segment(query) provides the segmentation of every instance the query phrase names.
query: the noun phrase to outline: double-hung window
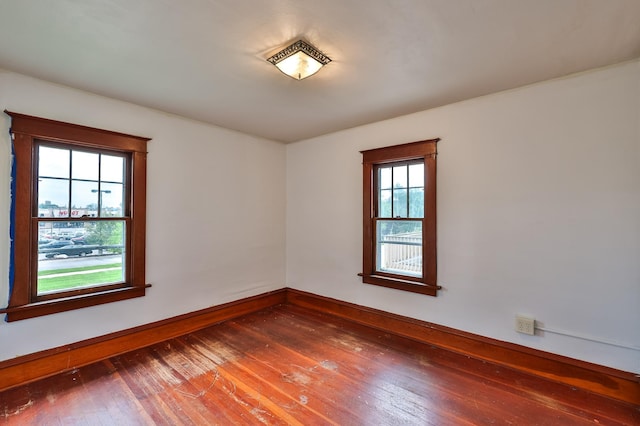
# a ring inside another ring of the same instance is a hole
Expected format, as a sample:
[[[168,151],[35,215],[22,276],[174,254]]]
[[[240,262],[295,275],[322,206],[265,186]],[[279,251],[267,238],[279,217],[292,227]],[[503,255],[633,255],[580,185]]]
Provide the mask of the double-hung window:
[[[145,295],[146,150],[147,138],[133,136],[7,112],[12,118],[15,182],[13,228],[13,280],[8,309],[4,310],[12,321]]]
[[[430,140],[363,151],[363,271],[362,275],[364,283],[373,284],[435,296],[438,288],[436,280],[436,146],[438,139]]]

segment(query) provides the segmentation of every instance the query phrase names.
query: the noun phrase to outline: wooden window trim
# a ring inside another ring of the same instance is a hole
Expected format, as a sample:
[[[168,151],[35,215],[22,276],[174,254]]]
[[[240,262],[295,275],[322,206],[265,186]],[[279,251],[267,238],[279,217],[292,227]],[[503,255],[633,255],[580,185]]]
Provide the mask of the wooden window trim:
[[[146,195],[147,142],[151,139],[21,114],[4,110],[12,118],[11,127],[14,148],[16,191],[14,195],[15,216],[11,219],[14,223],[15,237],[13,245],[15,261],[13,265],[14,276],[8,307],[0,311],[7,314],[8,322],[143,296],[148,285],[145,281]],[[45,300],[35,300],[32,285],[36,259],[31,256],[37,246],[38,231],[32,218],[34,198],[33,187],[36,140],[58,142],[73,146],[120,152],[130,156],[130,170],[131,175],[129,204],[130,212],[129,250],[126,256],[128,272],[126,285],[102,287],[99,291],[87,293],[83,291],[63,293],[62,297]]]
[[[362,151],[363,159],[363,271],[360,275],[364,283],[382,286],[417,293],[435,296],[441,287],[437,285],[436,230],[436,170],[437,142],[441,139],[431,139],[416,142]],[[398,162],[415,160],[423,158],[425,170],[424,218],[422,230],[423,234],[423,272],[422,277],[400,276],[377,272],[375,264],[375,216],[376,190],[374,186],[374,166]]]

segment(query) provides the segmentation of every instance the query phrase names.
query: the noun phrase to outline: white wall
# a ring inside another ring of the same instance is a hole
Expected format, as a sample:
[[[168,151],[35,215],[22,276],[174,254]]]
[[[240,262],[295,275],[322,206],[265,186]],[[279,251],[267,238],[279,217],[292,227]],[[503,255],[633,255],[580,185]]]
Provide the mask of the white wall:
[[[0,322],[0,360],[49,348],[189,312],[283,287],[285,274],[285,149],[284,145],[79,91],[0,70],[0,109],[149,137],[148,176],[147,281],[153,285],[146,297],[11,323]],[[8,293],[8,247],[10,156],[9,117],[0,113],[0,306],[6,306]]]
[[[640,62],[636,61],[455,104],[312,139],[287,146],[287,286],[387,311],[628,371],[640,372],[640,351],[544,332],[532,337],[518,334],[512,329],[516,312],[531,315],[548,328],[640,348]],[[438,147],[438,281],[444,288],[436,298],[363,284],[356,275],[361,269],[361,150],[436,137],[443,138]]]

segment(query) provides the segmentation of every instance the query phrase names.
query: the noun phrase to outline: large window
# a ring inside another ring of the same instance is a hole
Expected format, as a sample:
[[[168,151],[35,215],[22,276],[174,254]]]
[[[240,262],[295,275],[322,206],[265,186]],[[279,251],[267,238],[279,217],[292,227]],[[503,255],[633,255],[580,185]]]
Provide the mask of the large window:
[[[146,146],[148,139],[7,112],[12,118],[12,131],[15,161],[14,176],[16,187],[14,195],[13,280],[7,315],[9,321],[22,319],[135,297],[144,296],[145,289]]]
[[[363,209],[363,282],[435,296],[438,289],[436,282],[436,153],[437,139],[363,151],[363,176],[364,180]]]

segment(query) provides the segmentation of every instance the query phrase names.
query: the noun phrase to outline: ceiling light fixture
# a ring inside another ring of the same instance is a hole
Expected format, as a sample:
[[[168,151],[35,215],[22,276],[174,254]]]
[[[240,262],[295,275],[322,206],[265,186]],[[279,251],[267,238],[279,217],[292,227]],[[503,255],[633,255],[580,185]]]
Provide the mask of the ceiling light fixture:
[[[297,80],[301,80],[314,74],[323,66],[331,62],[331,59],[325,55],[316,48],[303,40],[298,40],[267,59],[267,61],[276,66],[283,73]]]

